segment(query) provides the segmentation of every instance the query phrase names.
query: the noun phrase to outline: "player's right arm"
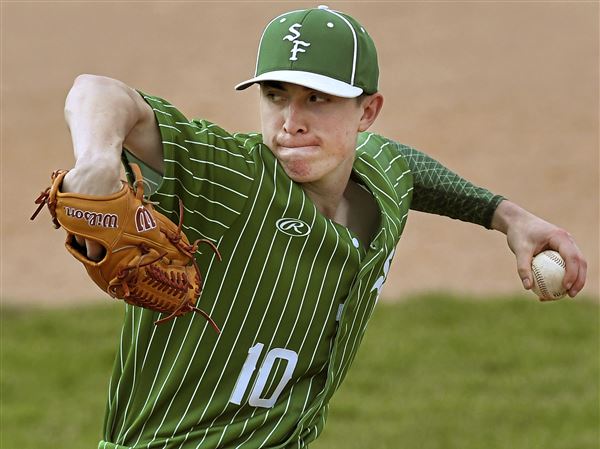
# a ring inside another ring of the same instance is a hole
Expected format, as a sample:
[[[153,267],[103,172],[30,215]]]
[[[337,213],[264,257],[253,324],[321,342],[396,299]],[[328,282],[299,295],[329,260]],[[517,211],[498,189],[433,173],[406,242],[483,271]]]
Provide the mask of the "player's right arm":
[[[163,156],[161,139],[153,110],[136,91],[120,81],[106,77],[90,75],[81,75],[76,78],[66,98],[65,107],[65,118],[71,135],[75,159],[75,165],[64,178],[62,190],[95,195],[103,195],[115,192],[121,189],[120,174],[122,149],[126,147],[141,160],[159,172],[163,173]],[[95,259],[101,256],[101,247],[94,242],[86,241],[88,257]]]
[[[75,165],[65,179],[63,188],[81,193],[98,194],[107,194],[120,189],[120,169],[122,148],[126,147],[140,159],[156,170],[162,173],[163,166],[161,138],[152,109],[135,90],[120,81],[106,77],[90,75],[80,75],[75,81],[67,96],[65,104],[65,118],[71,135],[75,159]]]

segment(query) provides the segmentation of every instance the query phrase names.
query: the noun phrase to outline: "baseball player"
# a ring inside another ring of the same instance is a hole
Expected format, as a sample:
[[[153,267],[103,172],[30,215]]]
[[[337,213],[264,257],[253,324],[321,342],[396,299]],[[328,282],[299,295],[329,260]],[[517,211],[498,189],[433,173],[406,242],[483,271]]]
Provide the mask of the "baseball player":
[[[121,162],[129,172],[133,162],[141,167],[147,196],[157,211],[179,224],[190,242],[201,239],[211,242],[217,251],[203,245],[194,256],[202,272],[202,291],[198,303],[220,330],[218,334],[200,314],[186,313],[159,325],[153,324],[166,314],[128,304],[109,387],[103,434],[98,449],[153,448],[202,449],[229,448],[304,448],[319,435],[325,423],[329,401],[349,370],[383,285],[410,209],[452,217],[505,233],[525,289],[531,288],[531,258],[547,247],[559,251],[568,264],[564,283],[572,297],[584,287],[587,263],[569,234],[503,198],[468,182],[419,151],[368,131],[382,109],[383,97],[378,90],[378,66],[375,46],[366,29],[350,16],[324,7],[288,12],[271,20],[261,37],[255,75],[235,88],[241,90],[257,83],[260,91],[261,133],[242,134],[230,132],[207,120],[190,120],[168,101],[133,89],[116,80],[86,74],[77,78],[67,98],[65,111],[76,158],[75,166],[62,179],[62,191],[91,196],[113,195],[121,189],[120,175]],[[91,236],[75,238],[83,255],[98,264],[115,255]]]

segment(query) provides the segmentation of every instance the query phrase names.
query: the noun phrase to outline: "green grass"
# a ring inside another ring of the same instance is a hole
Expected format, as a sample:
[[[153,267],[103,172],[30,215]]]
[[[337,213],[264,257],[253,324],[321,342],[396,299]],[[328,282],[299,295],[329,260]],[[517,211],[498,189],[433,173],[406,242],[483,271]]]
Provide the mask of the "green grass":
[[[544,304],[521,297],[474,301],[430,295],[395,304],[379,303],[353,368],[333,401],[325,430],[311,449],[599,449],[599,305],[594,301],[568,300]],[[0,449],[54,448],[69,449],[95,448],[100,432],[106,393],[122,316],[122,306],[116,302],[100,306],[52,310],[5,308],[1,312],[2,335],[2,413]]]
[[[30,308],[3,308],[1,315],[2,333],[1,337],[2,363],[1,391],[2,395],[2,415],[0,443],[0,449],[53,449],[96,448],[100,434],[108,385],[108,379],[113,363],[124,310],[119,303],[101,306],[54,310],[37,310]]]
[[[598,323],[598,305],[590,302],[566,301],[544,304],[520,298],[480,302],[451,301],[430,296],[399,304],[380,304],[377,308],[354,367],[333,402],[327,428],[314,448],[332,448],[507,449],[595,449],[599,447],[598,384],[599,380]]]

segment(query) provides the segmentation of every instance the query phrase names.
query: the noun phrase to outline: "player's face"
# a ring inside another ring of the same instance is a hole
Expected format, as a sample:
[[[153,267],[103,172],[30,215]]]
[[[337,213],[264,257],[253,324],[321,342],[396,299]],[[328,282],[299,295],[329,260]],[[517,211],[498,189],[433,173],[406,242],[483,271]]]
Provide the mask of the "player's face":
[[[290,83],[269,82],[261,84],[261,100],[260,105],[263,139],[264,143],[268,145],[290,178],[299,183],[325,183],[347,182],[350,174],[355,155],[357,133],[366,130],[374,120],[377,114],[366,113],[363,104],[355,99],[337,97]]]

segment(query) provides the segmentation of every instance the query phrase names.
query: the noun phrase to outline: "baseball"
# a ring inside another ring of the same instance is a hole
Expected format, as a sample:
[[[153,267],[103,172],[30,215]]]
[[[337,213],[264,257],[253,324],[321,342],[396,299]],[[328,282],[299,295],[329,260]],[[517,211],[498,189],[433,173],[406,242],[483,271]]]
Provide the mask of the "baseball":
[[[535,256],[532,262],[533,284],[532,290],[543,301],[559,299],[566,295],[566,291],[562,284],[565,273],[565,262],[557,251],[547,250]]]

